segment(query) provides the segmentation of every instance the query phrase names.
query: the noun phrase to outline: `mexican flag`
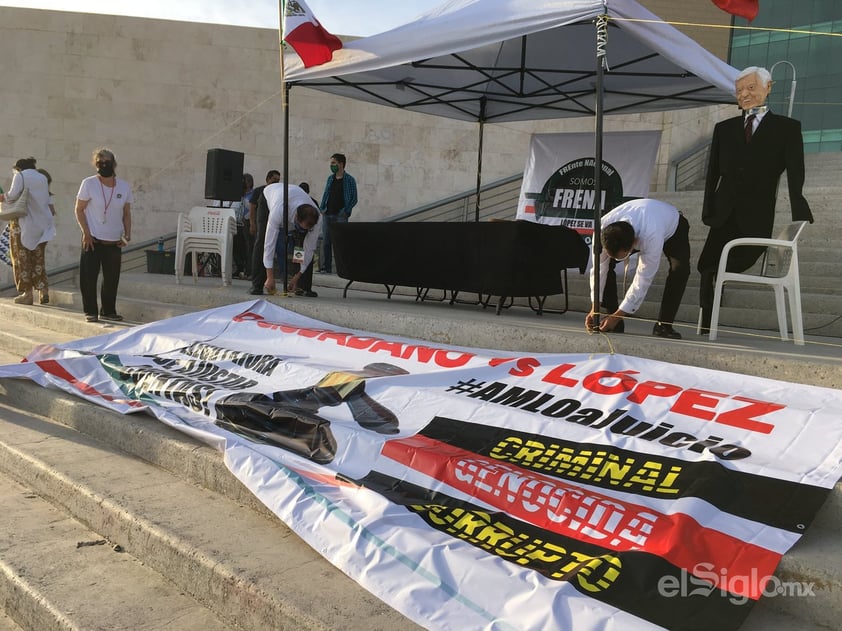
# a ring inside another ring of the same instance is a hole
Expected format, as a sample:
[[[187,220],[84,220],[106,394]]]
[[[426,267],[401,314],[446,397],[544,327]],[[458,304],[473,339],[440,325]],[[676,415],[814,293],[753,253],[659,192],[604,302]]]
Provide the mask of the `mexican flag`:
[[[284,4],[283,27],[283,41],[289,44],[301,58],[304,66],[308,68],[326,63],[332,59],[333,52],[342,48],[342,43],[340,39],[327,31],[314,16],[312,12],[303,0],[286,0]]]
[[[757,16],[759,9],[759,0],[712,0],[714,4],[723,10],[733,15],[739,16],[751,21]]]

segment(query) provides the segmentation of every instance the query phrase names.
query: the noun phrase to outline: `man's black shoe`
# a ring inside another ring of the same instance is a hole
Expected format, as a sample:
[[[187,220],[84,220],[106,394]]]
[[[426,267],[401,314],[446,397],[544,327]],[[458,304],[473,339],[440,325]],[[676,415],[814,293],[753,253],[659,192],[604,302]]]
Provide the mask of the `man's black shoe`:
[[[263,290],[252,287],[248,290],[248,294],[253,295],[263,295]]]
[[[674,330],[671,324],[663,324],[657,321],[653,329],[653,335],[659,337],[673,339],[680,339],[682,338],[681,334]]]
[[[318,296],[317,292],[311,290],[307,290],[302,294],[306,297],[318,297]]]

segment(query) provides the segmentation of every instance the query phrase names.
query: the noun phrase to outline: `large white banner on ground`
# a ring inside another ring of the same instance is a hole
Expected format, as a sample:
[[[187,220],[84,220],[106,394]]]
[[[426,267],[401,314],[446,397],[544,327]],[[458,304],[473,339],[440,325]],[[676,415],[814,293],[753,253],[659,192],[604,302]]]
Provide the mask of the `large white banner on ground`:
[[[564,225],[580,232],[590,246],[593,230],[593,210],[595,206],[595,150],[593,133],[532,134],[525,167],[517,214],[517,218],[553,225]],[[603,135],[601,183],[601,207],[605,213],[629,198],[638,198],[648,196],[661,136],[661,131],[636,131],[632,132],[608,132]]]
[[[431,629],[574,629],[737,628],[769,584],[780,557],[801,537],[842,472],[842,392],[616,355],[523,354],[440,345],[346,329],[304,317],[262,300],[177,317],[90,339],[36,349],[24,363],[0,367],[0,377],[25,377],[125,413],[147,411],[164,422],[225,451],[225,459],[234,474],[301,537],[359,583],[417,623]]]

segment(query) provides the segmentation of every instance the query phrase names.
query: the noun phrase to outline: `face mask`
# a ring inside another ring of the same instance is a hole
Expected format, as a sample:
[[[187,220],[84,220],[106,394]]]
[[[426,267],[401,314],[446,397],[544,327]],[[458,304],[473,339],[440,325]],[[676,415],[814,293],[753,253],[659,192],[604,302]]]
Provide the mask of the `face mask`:
[[[333,164],[334,165],[330,165],[330,169],[333,174],[337,173],[339,169],[339,165]]]
[[[105,164],[97,168],[97,172],[100,176],[105,177],[112,177],[114,174],[114,170],[112,164]]]

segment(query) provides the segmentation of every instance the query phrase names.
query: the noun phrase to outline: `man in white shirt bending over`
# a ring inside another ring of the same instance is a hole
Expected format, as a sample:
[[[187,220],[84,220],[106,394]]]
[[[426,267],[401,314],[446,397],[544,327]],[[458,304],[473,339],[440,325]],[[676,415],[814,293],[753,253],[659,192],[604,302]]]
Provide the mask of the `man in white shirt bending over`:
[[[318,239],[318,232],[314,229],[319,220],[319,212],[309,194],[298,186],[289,185],[288,190],[289,207],[288,218],[288,241],[284,243],[283,225],[284,203],[284,182],[267,185],[263,191],[269,210],[263,254],[263,263],[266,270],[266,279],[264,287],[270,294],[276,291],[274,272],[274,260],[277,252],[279,259],[279,267],[286,273],[287,262],[297,262],[298,270],[291,276],[288,288],[291,292],[295,292],[304,272],[312,262]],[[300,256],[297,261],[293,256],[293,250],[299,250]],[[276,251],[276,246],[280,240],[283,244]]]
[[[625,317],[636,312],[642,304],[659,267],[661,253],[667,256],[670,266],[665,285],[658,318],[653,329],[654,336],[680,340],[681,336],[672,326],[688,281],[690,269],[689,223],[679,210],[667,203],[652,199],[637,199],[621,204],[602,217],[600,269],[600,283],[601,303],[608,315],[600,319],[599,329],[605,332],[617,329],[622,332]],[[617,299],[616,280],[612,279],[611,287],[606,287],[610,259],[626,262],[632,253],[639,253],[639,260],[634,277],[621,303]],[[587,328],[592,329],[598,305],[594,304],[586,319]],[[590,285],[593,296],[594,274],[591,268]]]

